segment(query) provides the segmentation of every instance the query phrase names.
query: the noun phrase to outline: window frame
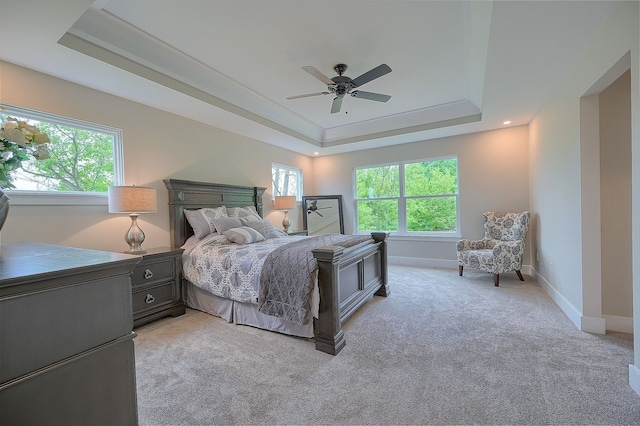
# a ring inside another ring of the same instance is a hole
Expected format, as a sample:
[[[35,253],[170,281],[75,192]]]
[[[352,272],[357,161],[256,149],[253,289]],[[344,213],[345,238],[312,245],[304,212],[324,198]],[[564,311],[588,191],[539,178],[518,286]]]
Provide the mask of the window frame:
[[[271,180],[272,188],[272,193],[271,195],[272,201],[275,201],[276,193],[276,189],[273,180],[273,176],[274,168],[278,167],[277,168],[291,172],[295,172],[297,175],[297,179],[296,198],[296,202],[300,203],[302,201],[303,189],[303,174],[302,169],[277,163],[272,163],[271,172],[272,170],[272,176]]]
[[[358,216],[358,203],[363,201],[376,200],[397,200],[398,204],[398,231],[380,231],[383,232],[389,232],[398,239],[414,239],[418,238],[426,240],[438,240],[449,239],[456,240],[461,237],[460,224],[460,164],[458,155],[447,155],[418,159],[404,160],[377,164],[354,167],[353,171],[354,219],[354,229],[357,234],[366,234],[373,231],[359,230]],[[430,162],[455,159],[456,162],[457,194],[451,194],[426,195],[414,196],[406,196],[406,192],[405,167],[410,164],[419,163]],[[407,231],[407,199],[425,199],[445,197],[450,197],[455,196],[456,208],[456,231]],[[358,170],[382,167],[388,167],[391,166],[398,166],[399,194],[397,197],[361,198],[357,198],[357,178],[356,174]]]
[[[49,122],[107,134],[113,137],[114,185],[123,185],[125,181],[124,176],[124,162],[123,133],[122,129],[109,126],[30,109],[2,103],[3,113],[36,120]],[[58,191],[21,190],[17,189],[2,189],[11,198],[11,204],[16,205],[107,205],[107,192]]]

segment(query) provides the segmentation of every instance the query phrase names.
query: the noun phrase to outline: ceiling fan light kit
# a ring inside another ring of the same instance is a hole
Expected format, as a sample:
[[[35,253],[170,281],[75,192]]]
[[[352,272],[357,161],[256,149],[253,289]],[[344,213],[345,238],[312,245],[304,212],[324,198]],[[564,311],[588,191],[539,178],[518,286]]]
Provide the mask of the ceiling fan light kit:
[[[386,64],[382,64],[359,76],[354,79],[343,75],[347,68],[346,64],[336,64],[333,68],[338,75],[332,78],[328,77],[312,66],[304,66],[302,69],[326,84],[328,91],[305,94],[287,97],[288,100],[297,99],[314,96],[330,94],[335,94],[331,109],[332,114],[340,111],[342,105],[342,101],[345,95],[349,95],[353,97],[380,102],[387,102],[392,96],[377,93],[361,91],[355,89],[371,81],[391,72],[391,68]]]

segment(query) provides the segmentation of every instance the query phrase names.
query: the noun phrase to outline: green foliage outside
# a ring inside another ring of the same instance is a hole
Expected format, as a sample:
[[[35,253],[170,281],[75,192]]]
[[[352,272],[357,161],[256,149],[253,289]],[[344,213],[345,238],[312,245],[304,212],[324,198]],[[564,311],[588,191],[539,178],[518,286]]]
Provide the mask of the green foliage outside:
[[[456,231],[456,195],[458,191],[456,158],[406,164],[404,168],[407,232],[423,232]],[[399,227],[398,215],[399,211],[400,181],[399,165],[392,165],[356,170],[356,185],[358,216],[358,231],[397,231]]]
[[[111,135],[98,132],[45,122],[37,122],[37,126],[40,130],[48,135],[51,141],[48,147],[51,158],[40,160],[32,159],[24,163],[20,175],[20,179],[38,184],[43,190],[56,191],[107,192],[109,186],[113,185],[114,179],[114,141]]]

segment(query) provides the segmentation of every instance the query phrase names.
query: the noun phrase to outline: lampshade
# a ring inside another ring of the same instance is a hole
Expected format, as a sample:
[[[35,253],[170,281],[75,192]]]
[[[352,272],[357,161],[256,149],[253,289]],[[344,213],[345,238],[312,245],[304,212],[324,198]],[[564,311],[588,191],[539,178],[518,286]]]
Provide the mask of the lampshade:
[[[276,196],[275,199],[275,209],[278,210],[288,210],[292,209],[296,207],[296,196]]]
[[[136,186],[113,186],[108,188],[108,203],[109,213],[155,213],[157,209],[157,196],[155,188]]]

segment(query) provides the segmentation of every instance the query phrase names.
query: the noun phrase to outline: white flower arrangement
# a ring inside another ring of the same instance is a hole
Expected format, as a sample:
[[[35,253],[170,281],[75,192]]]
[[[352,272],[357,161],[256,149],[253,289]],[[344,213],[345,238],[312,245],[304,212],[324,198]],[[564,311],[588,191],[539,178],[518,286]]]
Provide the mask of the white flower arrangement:
[[[21,167],[23,161],[27,161],[30,155],[38,160],[49,158],[48,144],[50,141],[48,135],[42,132],[37,128],[23,121],[8,116],[0,128],[0,188],[14,188],[10,174],[13,171]]]

